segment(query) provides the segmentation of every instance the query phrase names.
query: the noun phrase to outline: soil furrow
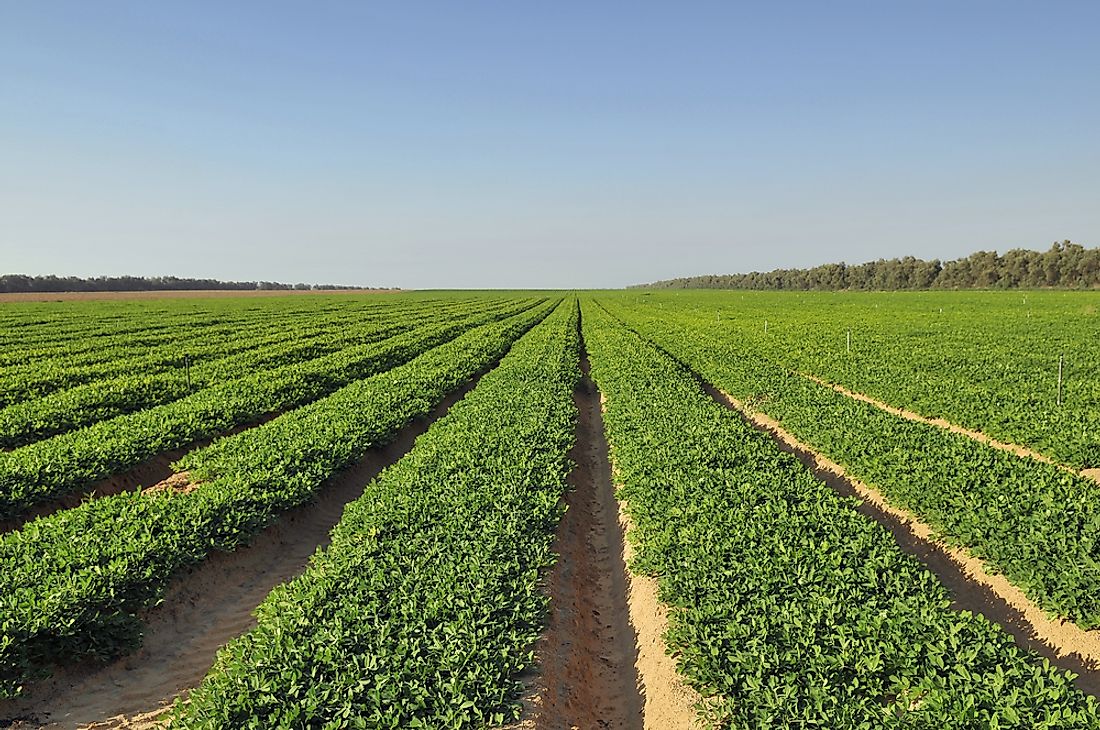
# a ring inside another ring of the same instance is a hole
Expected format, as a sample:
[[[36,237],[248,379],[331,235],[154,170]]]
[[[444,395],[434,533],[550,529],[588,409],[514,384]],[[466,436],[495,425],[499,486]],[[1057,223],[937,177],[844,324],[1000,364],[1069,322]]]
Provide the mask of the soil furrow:
[[[641,703],[638,691],[636,636],[629,620],[622,542],[597,397],[594,384],[589,380],[587,357],[582,355],[581,365],[584,376],[574,396],[578,414],[577,441],[569,455],[576,465],[569,477],[571,488],[565,498],[567,510],[559,526],[554,551],[560,556],[550,576],[551,611],[549,626],[537,650],[541,662],[535,718],[526,727],[545,729],[570,728],[630,730],[642,729]]]
[[[774,419],[749,407],[710,383],[697,372],[658,344],[653,345],[681,364],[715,401],[737,413],[756,429],[771,436],[782,450],[795,456],[822,481],[839,493],[861,500],[857,511],[888,529],[902,549],[922,562],[950,592],[953,608],[981,614],[1007,631],[1018,644],[1049,660],[1055,667],[1077,674],[1074,684],[1083,692],[1100,698],[1100,630],[1086,631],[1070,621],[1049,616],[1003,575],[989,573],[984,562],[964,548],[950,546],[936,537],[933,529],[910,512],[893,507],[877,489],[848,475],[844,468],[802,442]]]
[[[597,729],[601,728],[687,730],[694,725],[693,696],[685,689],[675,670],[675,661],[666,654],[663,636],[667,623],[664,607],[658,602],[655,579],[630,574],[627,568],[631,550],[623,538],[630,522],[615,496],[608,447],[603,427],[602,398],[588,375],[588,357],[582,354],[583,379],[575,395],[578,412],[577,442],[570,455],[576,465],[570,477],[572,489],[566,497],[567,511],[560,524],[554,548],[559,558],[547,581],[552,607],[547,630],[536,648],[537,675],[529,682],[525,718],[511,730]]]
[[[1039,452],[1022,445],[1001,441],[977,430],[970,429],[941,418],[931,418],[909,410],[895,406],[862,393],[851,390],[839,384],[832,383],[809,373],[799,372],[797,374],[813,382],[831,389],[852,399],[867,403],[887,412],[911,421],[936,426],[945,430],[965,436],[996,449],[1008,452],[1024,458],[1030,458],[1056,466],[1066,471],[1100,482],[1100,468],[1078,470],[1063,464]]]
[[[854,497],[861,501],[858,511],[889,530],[901,548],[921,561],[949,589],[953,608],[981,614],[1011,634],[1018,644],[1044,657],[1057,667],[1078,674],[1075,685],[1083,692],[1100,697],[1100,631],[1086,631],[1069,621],[1051,618],[1003,575],[988,573],[984,562],[970,554],[965,548],[953,547],[936,538],[933,529],[911,513],[892,507],[878,490],[848,475],[844,468],[803,443],[772,418],[754,411],[741,402],[700,378],[701,384],[717,402],[735,411],[757,430],[769,434],[782,450],[795,456],[822,481],[842,495]]]
[[[27,696],[0,708],[0,726],[15,719],[12,728],[120,728],[153,727],[175,699],[199,683],[212,665],[218,648],[255,626],[254,610],[275,586],[301,574],[314,552],[329,543],[331,529],[339,522],[346,504],[361,495],[365,486],[386,467],[396,462],[412,448],[415,440],[477,384],[479,376],[450,395],[428,415],[407,426],[387,445],[373,449],[356,465],[326,481],[312,502],[290,510],[247,545],[230,553],[215,553],[176,580],[161,603],[145,615],[146,627],[142,648],[105,666],[84,665],[59,669],[53,677],[30,689]]]

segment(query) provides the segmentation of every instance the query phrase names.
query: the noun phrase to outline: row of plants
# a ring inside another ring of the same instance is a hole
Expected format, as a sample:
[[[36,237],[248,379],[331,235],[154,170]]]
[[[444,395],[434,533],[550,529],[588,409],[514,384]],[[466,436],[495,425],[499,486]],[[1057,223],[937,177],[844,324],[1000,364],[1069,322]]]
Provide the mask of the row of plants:
[[[372,343],[411,329],[422,323],[439,320],[439,313],[428,309],[391,312],[390,316],[314,325],[304,331],[283,333],[274,340],[267,333],[239,336],[219,352],[214,344],[203,349],[204,358],[185,363],[182,351],[174,353],[175,367],[148,372],[139,366],[120,376],[105,378],[0,409],[0,447],[17,447],[118,416],[171,402],[208,387],[227,385],[232,381],[286,365],[313,359],[354,346]]]
[[[266,361],[272,367],[321,356],[340,349],[339,343],[323,336],[307,336],[302,339],[286,339],[254,348],[248,344],[232,348],[234,352],[218,353],[219,358],[185,361],[182,353],[177,356],[179,362],[175,367],[149,373],[138,367],[125,374],[104,378],[15,403],[0,409],[0,448],[15,448],[111,418],[171,402],[216,382],[234,379],[250,372],[250,366],[262,368]],[[364,340],[379,339],[398,333],[400,328],[373,325],[361,328],[375,336]],[[224,370],[229,377],[214,380],[206,375],[216,367]]]
[[[1045,611],[1070,619],[1085,629],[1100,628],[1100,512],[1100,484],[1056,466],[1005,452],[936,426],[910,421],[798,376],[723,336],[714,336],[694,323],[615,309],[626,321],[715,385],[752,408],[773,417],[806,444],[843,466],[849,474],[881,491],[892,505],[910,511],[952,544],[965,546],[995,572],[1001,572]]]
[[[17,303],[9,302],[0,313],[0,344],[20,343],[27,347],[32,357],[56,355],[66,348],[88,355],[93,350],[92,341],[107,341],[130,336],[155,343],[157,338],[171,340],[175,332],[197,328],[236,327],[244,329],[272,318],[307,320],[358,311],[364,313],[400,304],[400,300],[410,298],[421,300],[439,297],[345,296],[312,295],[307,297],[295,296],[277,296],[258,299],[243,297],[196,298],[158,298],[143,300],[111,300]],[[0,356],[0,365],[7,364],[7,352]]]
[[[668,650],[676,656],[680,673],[701,696],[700,715],[711,727],[931,728],[1096,728],[1100,722],[1097,702],[1074,688],[1070,676],[1015,645],[1010,636],[980,615],[951,610],[948,592],[917,560],[903,553],[887,530],[855,512],[856,500],[840,496],[735,413],[706,394],[690,370],[596,306],[585,303],[584,332],[593,377],[606,400],[605,421],[619,492],[634,525],[628,537],[638,548],[632,570],[657,578],[661,600],[669,606]]]
[[[230,297],[211,299],[176,299],[75,301],[44,303],[7,303],[0,313],[0,356],[0,367],[64,357],[92,362],[98,360],[103,345],[123,344],[128,341],[154,348],[174,343],[180,334],[200,330],[248,331],[276,320],[304,325],[321,320],[375,315],[390,309],[455,305],[463,300],[477,299],[487,302],[516,293],[495,293],[491,297],[481,293],[474,296],[464,296],[453,293],[412,292],[395,295],[360,294],[350,295],[275,296],[258,299]],[[25,348],[18,354],[5,349],[15,345]]]
[[[459,728],[493,726],[518,718],[518,675],[533,662],[532,647],[541,632],[547,603],[539,578],[552,561],[553,532],[561,516],[576,416],[572,394],[579,377],[577,307],[572,299],[517,343],[497,368],[418,440],[412,451],[367,486],[362,497],[348,505],[328,548],[318,552],[303,575],[276,588],[257,610],[258,627],[224,647],[207,677],[178,708],[173,724],[194,728],[346,727],[379,728]]]
[[[380,342],[353,347],[309,361],[289,365],[202,390],[176,401],[135,413],[120,416],[0,454],[0,518],[15,517],[39,503],[80,490],[165,452],[217,436],[239,426],[255,423],[272,414],[298,407],[323,397],[355,381],[392,368],[476,326],[527,311],[535,303],[531,300],[518,300],[503,309],[480,311],[442,323],[426,325]]]
[[[0,403],[6,406],[45,396],[67,389],[109,378],[138,372],[150,374],[183,367],[185,354],[194,365],[246,351],[252,347],[276,345],[291,340],[298,331],[308,338],[348,320],[332,317],[306,322],[296,318],[269,322],[255,322],[238,326],[193,326],[174,330],[172,339],[155,345],[135,344],[127,337],[104,340],[85,356],[60,354],[6,367],[0,372]],[[26,347],[17,343],[11,347]]]
[[[812,375],[931,418],[940,418],[1006,441],[1023,444],[1061,463],[1078,468],[1100,468],[1100,358],[1090,343],[1100,332],[1098,323],[1083,317],[1064,343],[1058,343],[1046,323],[1033,318],[1023,334],[1006,332],[1011,319],[987,326],[988,314],[969,314],[959,317],[973,328],[956,327],[935,339],[922,330],[898,335],[897,330],[877,331],[862,323],[854,332],[857,353],[840,357],[823,353],[804,354],[792,363],[789,348],[773,340],[762,353],[798,372]],[[1059,359],[1063,359],[1062,405],[1056,401]],[[800,325],[797,340],[808,339],[813,323]]]
[[[648,297],[648,309],[656,304],[664,317],[686,316],[705,324],[710,331],[777,365],[824,379],[931,418],[942,418],[1001,440],[1027,446],[1059,462],[1078,468],[1100,468],[1100,350],[1092,344],[1100,337],[1100,292],[935,292],[875,294],[751,293],[683,292],[676,296]],[[1063,379],[1059,398],[1059,360]]]
[[[89,365],[115,359],[121,355],[172,346],[190,335],[204,330],[216,335],[225,335],[250,329],[265,322],[272,314],[301,324],[310,320],[309,312],[287,311],[281,306],[270,310],[265,317],[263,312],[248,310],[229,313],[219,309],[151,311],[143,307],[129,307],[112,317],[105,312],[97,318],[93,311],[85,311],[84,317],[75,317],[70,307],[54,312],[38,327],[12,327],[7,331],[6,346],[19,345],[19,353],[9,350],[0,355],[0,366],[12,367],[16,370],[37,366],[48,367],[59,359],[75,365]]]
[[[501,358],[521,335],[543,319],[556,303],[548,302],[503,320],[479,326],[386,372],[353,383],[323,399],[283,415],[259,427],[219,441],[206,454],[189,457],[195,471],[191,478],[208,479],[194,489],[125,493],[98,499],[26,524],[21,530],[0,536],[0,697],[18,695],[26,682],[46,674],[52,665],[116,656],[140,644],[142,623],[138,614],[159,602],[172,576],[182,568],[199,562],[213,551],[233,551],[291,507],[307,502],[333,475],[357,462],[372,448],[387,443],[415,418],[428,414],[450,393]]]
[[[408,316],[435,310],[468,308],[468,303],[457,302],[441,307],[433,303],[399,299],[385,305],[347,307],[340,310],[284,313],[277,309],[263,309],[248,318],[228,323],[213,324],[201,321],[171,328],[157,335],[153,344],[135,340],[132,335],[101,337],[86,336],[77,341],[59,345],[56,353],[49,357],[27,358],[28,345],[17,340],[9,347],[27,361],[0,369],[0,406],[16,404],[82,385],[120,376],[151,375],[168,372],[183,375],[186,361],[196,370],[218,361],[257,349],[306,342],[312,339],[354,329],[363,322],[398,323]],[[73,351],[80,347],[88,350],[82,354]],[[140,319],[142,313],[136,312],[132,317]]]

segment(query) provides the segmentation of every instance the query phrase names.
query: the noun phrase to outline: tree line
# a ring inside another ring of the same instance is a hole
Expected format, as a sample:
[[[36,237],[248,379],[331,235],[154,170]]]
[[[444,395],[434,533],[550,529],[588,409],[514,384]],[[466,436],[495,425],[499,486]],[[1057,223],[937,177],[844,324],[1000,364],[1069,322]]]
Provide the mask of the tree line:
[[[33,276],[18,274],[0,275],[0,293],[104,292],[155,291],[208,290],[292,290],[365,289],[363,287],[322,284],[289,284],[265,281],[229,282],[212,279],[183,278],[171,276],[144,277],[128,276],[83,278],[79,277]]]
[[[807,269],[780,269],[742,274],[708,275],[671,279],[637,286],[652,288],[698,288],[784,290],[878,290],[1058,288],[1076,289],[1100,287],[1100,248],[1087,248],[1069,241],[1055,242],[1046,252],[1023,249],[1013,249],[1000,256],[996,251],[979,251],[965,258],[942,262],[938,259],[924,260],[909,256],[903,258],[885,259],[854,265],[842,263],[828,264]]]

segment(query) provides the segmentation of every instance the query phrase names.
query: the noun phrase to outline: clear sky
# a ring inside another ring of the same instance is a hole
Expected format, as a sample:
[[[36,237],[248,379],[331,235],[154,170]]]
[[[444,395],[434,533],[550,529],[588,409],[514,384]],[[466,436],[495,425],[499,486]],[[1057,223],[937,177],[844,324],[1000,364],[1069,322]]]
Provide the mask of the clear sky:
[[[610,287],[682,275],[747,271],[904,255],[955,258],[979,249],[1046,248],[1056,239],[1100,246],[1100,2],[962,0],[762,2],[281,2],[0,0],[0,273],[172,275],[424,287]]]

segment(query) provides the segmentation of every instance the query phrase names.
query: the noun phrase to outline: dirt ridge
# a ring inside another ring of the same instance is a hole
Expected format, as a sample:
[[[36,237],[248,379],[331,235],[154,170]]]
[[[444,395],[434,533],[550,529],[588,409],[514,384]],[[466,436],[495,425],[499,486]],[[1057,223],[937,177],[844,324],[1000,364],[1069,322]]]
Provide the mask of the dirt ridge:
[[[565,497],[567,510],[558,528],[553,550],[559,557],[544,586],[552,604],[548,625],[536,648],[536,665],[526,678],[522,719],[502,730],[583,730],[620,727],[626,730],[692,730],[697,727],[694,705],[701,698],[686,686],[676,670],[676,660],[667,653],[664,635],[668,626],[667,609],[658,598],[657,580],[629,571],[633,548],[625,537],[632,528],[626,505],[617,499],[615,471],[605,433],[603,419],[605,399],[589,376],[587,354],[582,351],[581,366],[583,378],[574,396],[578,411],[577,441],[570,455],[576,466],[569,476],[571,490]]]
[[[627,568],[625,572],[627,583],[627,601],[630,623],[635,632],[638,652],[636,664],[639,685],[643,701],[644,730],[692,730],[700,725],[695,707],[703,702],[700,694],[687,685],[677,670],[675,658],[668,653],[664,637],[668,629],[668,608],[659,598],[658,582],[655,578],[635,573]],[[628,503],[617,499],[619,531],[623,549],[623,559],[626,567],[632,563],[636,551],[629,537],[633,529]],[[608,464],[611,474],[610,480],[616,488],[621,484],[613,460],[608,453]],[[602,415],[606,406],[605,396],[600,392],[600,424],[602,433]]]
[[[658,583],[655,578],[628,572],[628,601],[631,623],[637,635],[638,649],[637,667],[643,700],[644,730],[693,730],[699,727],[695,706],[703,701],[701,697],[694,689],[687,686],[678,672],[675,659],[668,654],[664,636],[668,629],[668,608],[659,600]],[[618,516],[621,532],[628,535],[633,528],[625,503],[620,502]],[[624,557],[628,564],[633,560],[635,551],[628,539],[625,543]]]

